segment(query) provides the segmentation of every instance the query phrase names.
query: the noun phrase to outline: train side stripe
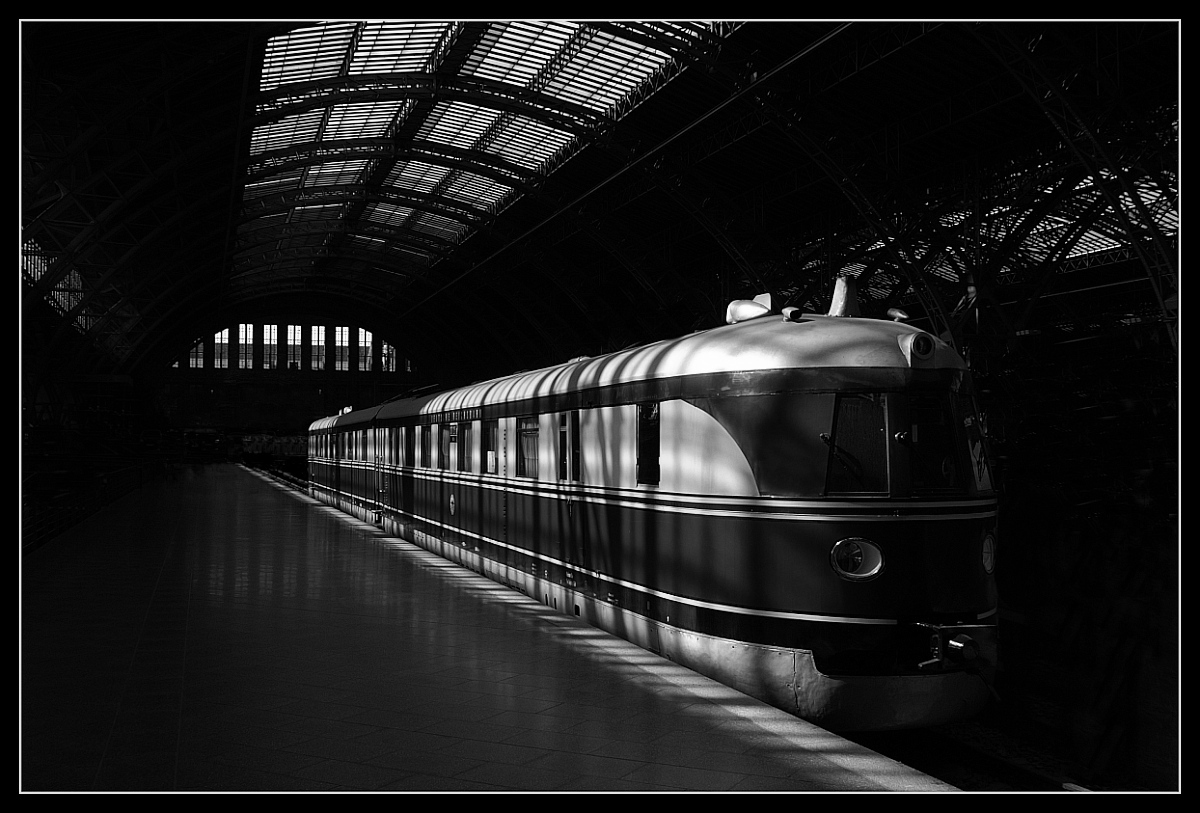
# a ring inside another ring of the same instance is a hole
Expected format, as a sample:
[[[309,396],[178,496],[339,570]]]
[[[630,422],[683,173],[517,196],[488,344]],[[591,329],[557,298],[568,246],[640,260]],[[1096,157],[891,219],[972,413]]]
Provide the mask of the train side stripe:
[[[996,516],[998,512],[995,499],[927,502],[916,504],[892,500],[873,502],[774,500],[746,497],[742,507],[731,506],[728,497],[689,496],[686,501],[677,496],[666,497],[654,492],[645,492],[645,496],[615,495],[593,488],[540,486],[518,480],[498,478],[493,481],[422,473],[418,470],[404,473],[425,481],[554,499],[571,499],[596,505],[728,518],[754,518],[785,521],[838,522],[847,520],[899,522],[973,519]],[[369,466],[341,465],[374,474],[375,470]],[[385,469],[381,474],[401,474],[399,469]],[[941,512],[928,510],[938,508],[958,510]],[[976,506],[983,510],[961,510]]]
[[[589,570],[545,554],[507,543],[439,521],[391,508],[389,512],[409,518],[427,525],[434,526],[476,539],[489,545],[507,549],[565,569],[671,601],[702,608],[743,615],[793,620],[817,621],[831,623],[878,625],[897,625],[900,621],[892,619],[843,617],[778,611],[759,610],[720,603],[703,601],[647,587],[638,583],[617,578],[599,571]]]

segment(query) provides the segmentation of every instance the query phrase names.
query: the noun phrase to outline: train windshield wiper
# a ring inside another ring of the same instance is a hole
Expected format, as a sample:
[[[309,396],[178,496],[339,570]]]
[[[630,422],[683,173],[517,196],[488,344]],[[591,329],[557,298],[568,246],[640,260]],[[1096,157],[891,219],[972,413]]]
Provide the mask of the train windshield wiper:
[[[862,476],[862,466],[850,455],[833,442],[831,436],[827,433],[821,433],[819,437],[831,450],[833,456],[854,479],[861,485],[865,487],[865,482]]]

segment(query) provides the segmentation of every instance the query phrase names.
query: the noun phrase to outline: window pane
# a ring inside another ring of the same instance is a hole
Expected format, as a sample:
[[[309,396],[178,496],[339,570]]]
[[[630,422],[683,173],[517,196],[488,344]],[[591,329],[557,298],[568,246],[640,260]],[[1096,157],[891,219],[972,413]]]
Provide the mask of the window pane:
[[[287,360],[287,367],[291,370],[301,370],[302,333],[302,327],[298,325],[288,325],[287,348],[288,359]]]
[[[581,480],[580,433],[580,412],[578,410],[570,412],[570,434],[571,456],[571,479],[577,482]]]
[[[264,369],[276,369],[278,358],[278,325],[263,325],[263,365]]]
[[[558,459],[558,480],[566,480],[568,476],[569,442],[568,422],[566,413],[560,413],[559,418]]]
[[[358,335],[359,371],[370,371],[372,359],[372,333],[359,327]]]
[[[241,369],[253,369],[253,324],[239,324],[239,356],[238,367]]]
[[[538,435],[538,419],[534,417],[523,417],[518,419],[517,475],[536,478],[538,474],[538,459],[537,455]]]
[[[214,355],[214,367],[218,369],[227,369],[229,365],[229,330],[225,329],[215,334],[214,337],[215,348]]]
[[[458,423],[458,436],[457,469],[460,471],[471,471],[471,460],[470,453],[472,424],[468,422]]]
[[[451,456],[451,449],[454,439],[454,426],[451,424],[441,424],[439,427],[439,454],[437,464],[439,469],[448,469]]]
[[[489,420],[482,423],[481,456],[482,472],[495,475],[498,471],[498,420]]]
[[[885,409],[885,396],[877,394],[858,395],[842,395],[838,397],[832,436],[826,443],[829,447],[828,488],[829,493],[888,493]]]
[[[341,371],[345,371],[349,370],[349,327],[335,327],[335,370]]]
[[[637,482],[643,484],[658,484],[660,479],[660,448],[659,403],[638,404],[638,441]]]
[[[325,330],[324,326],[312,326],[311,331],[311,369],[316,370],[323,370],[325,363]]]

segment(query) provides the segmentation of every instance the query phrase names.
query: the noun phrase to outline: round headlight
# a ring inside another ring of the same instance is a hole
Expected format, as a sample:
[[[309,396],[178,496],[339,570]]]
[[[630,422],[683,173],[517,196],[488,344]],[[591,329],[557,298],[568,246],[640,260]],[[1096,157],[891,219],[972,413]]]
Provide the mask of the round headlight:
[[[932,337],[925,333],[921,333],[914,336],[911,346],[913,356],[920,359],[925,359],[930,358],[933,354],[935,346]]]
[[[982,545],[982,564],[984,569],[987,574],[992,574],[995,568],[996,544],[994,536],[989,532],[984,538]]]
[[[873,578],[881,572],[884,563],[882,550],[871,541],[861,538],[849,538],[838,541],[832,548],[830,557],[832,568],[842,577],[855,582]]]

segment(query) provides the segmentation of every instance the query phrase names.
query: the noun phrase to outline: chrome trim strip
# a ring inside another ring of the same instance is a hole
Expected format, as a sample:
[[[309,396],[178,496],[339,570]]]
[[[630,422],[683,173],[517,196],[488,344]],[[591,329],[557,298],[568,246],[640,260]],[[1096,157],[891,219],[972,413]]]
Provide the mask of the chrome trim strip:
[[[830,623],[878,625],[897,625],[899,620],[891,619],[841,617],[780,611],[758,610],[712,602],[703,601],[649,588],[643,585],[622,579],[597,571],[585,569],[573,564],[511,544],[503,542],[450,525],[394,509],[388,509],[392,513],[399,514],[427,524],[451,530],[458,534],[476,539],[491,545],[500,547],[560,566],[566,569],[682,604],[736,614],[792,620],[816,621]],[[454,544],[443,540],[444,544]]]
[[[998,515],[997,498],[982,498],[918,503],[886,499],[858,502],[839,500],[802,500],[692,495],[623,489],[618,490],[572,484],[562,485],[523,478],[505,478],[492,475],[474,475],[438,470],[414,469],[410,474],[419,479],[537,497],[572,499],[604,506],[731,518],[753,518],[792,521],[829,522],[847,520],[901,522],[974,519]],[[961,509],[953,513],[909,513],[937,508]],[[342,462],[341,466],[375,472],[369,465],[358,462],[359,466]],[[378,473],[399,474],[401,469],[389,467]],[[968,510],[977,507],[985,510]]]

